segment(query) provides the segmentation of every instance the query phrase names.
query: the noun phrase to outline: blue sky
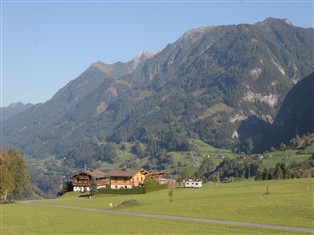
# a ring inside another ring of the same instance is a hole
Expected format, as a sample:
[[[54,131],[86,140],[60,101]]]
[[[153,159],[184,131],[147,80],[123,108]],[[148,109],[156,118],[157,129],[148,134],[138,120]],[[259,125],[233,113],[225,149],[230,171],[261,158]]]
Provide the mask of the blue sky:
[[[99,60],[106,63],[113,63],[117,61],[127,62],[143,50],[147,50],[154,53],[162,49],[169,43],[173,42],[189,29],[205,26],[247,23],[251,24],[261,21],[270,16],[277,18],[289,18],[294,25],[302,27],[313,27],[313,1],[169,1],[69,1],[27,1],[1,0],[1,99],[0,106],[6,106],[13,102],[36,103],[44,102],[50,99],[55,93],[69,82],[79,76],[90,64]]]

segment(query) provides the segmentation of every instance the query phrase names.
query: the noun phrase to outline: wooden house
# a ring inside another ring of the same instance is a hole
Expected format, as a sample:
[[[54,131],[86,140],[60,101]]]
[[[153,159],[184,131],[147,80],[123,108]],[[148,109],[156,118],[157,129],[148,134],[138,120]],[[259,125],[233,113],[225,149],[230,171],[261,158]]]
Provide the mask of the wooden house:
[[[110,187],[110,180],[109,176],[105,173],[101,171],[97,170],[84,170],[77,172],[71,176],[71,180],[73,187],[73,191],[77,192],[81,192],[90,191],[91,179],[94,177],[96,180],[97,184],[97,188],[103,188]]]
[[[110,177],[110,188],[114,189],[127,188],[131,188],[141,186],[145,185],[144,184],[145,177],[149,174],[146,170],[142,169],[138,169],[123,167],[125,168],[119,169],[114,169],[110,171],[107,173]]]
[[[160,184],[167,184],[170,188],[175,187],[176,181],[177,180],[172,179],[164,178],[165,174],[167,174],[167,172],[163,170],[164,171],[149,172],[149,176],[156,179]]]

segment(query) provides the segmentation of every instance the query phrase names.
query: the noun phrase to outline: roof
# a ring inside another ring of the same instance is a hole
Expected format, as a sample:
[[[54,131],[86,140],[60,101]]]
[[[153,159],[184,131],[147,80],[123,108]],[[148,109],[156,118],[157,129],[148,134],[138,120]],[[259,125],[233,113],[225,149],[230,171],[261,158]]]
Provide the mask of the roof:
[[[105,173],[99,170],[81,170],[83,171],[76,172],[72,177],[76,175],[83,174],[81,173],[89,175],[97,179],[100,178],[104,178],[109,176]]]
[[[123,168],[121,169],[114,169],[108,172],[108,176],[119,177],[117,176],[126,177],[132,177],[138,173],[138,172],[143,171],[145,175],[149,173],[143,169],[127,168]]]
[[[157,176],[155,175],[159,176],[157,175],[163,175],[167,173],[164,169],[163,171],[159,171],[151,172],[148,173],[152,176]]]

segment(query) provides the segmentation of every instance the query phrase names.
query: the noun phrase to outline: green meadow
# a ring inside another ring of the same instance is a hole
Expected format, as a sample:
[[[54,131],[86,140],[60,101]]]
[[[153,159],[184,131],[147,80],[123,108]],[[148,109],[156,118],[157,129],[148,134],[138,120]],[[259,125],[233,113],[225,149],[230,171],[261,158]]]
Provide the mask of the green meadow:
[[[313,228],[313,179],[296,179],[292,180],[270,181],[260,181],[254,182],[250,181],[225,184],[206,184],[200,189],[174,188],[173,202],[169,202],[168,189],[141,195],[98,195],[91,199],[80,193],[68,193],[59,199],[38,201],[37,204],[50,204],[102,209],[110,209],[110,202],[114,207],[130,199],[136,199],[140,204],[139,206],[128,207],[119,210],[157,214],[174,215],[192,217],[250,222],[264,224],[292,226],[296,227]],[[1,206],[1,235],[10,234],[131,234],[256,234],[299,234],[295,232],[290,232],[272,229],[264,229],[258,228],[182,221],[111,214],[89,211],[83,211],[71,209],[48,207],[29,204],[29,205],[14,203]],[[269,194],[266,194],[267,185]]]

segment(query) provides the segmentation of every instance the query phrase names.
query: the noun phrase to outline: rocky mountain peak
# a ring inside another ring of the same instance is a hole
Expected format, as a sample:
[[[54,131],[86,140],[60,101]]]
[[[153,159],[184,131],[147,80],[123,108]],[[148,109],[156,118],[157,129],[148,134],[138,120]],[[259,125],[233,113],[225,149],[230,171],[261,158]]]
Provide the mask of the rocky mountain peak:
[[[293,26],[292,22],[288,18],[280,19],[269,17],[267,18],[261,22],[256,23],[255,25],[259,25],[263,26],[270,27],[273,25],[280,24],[284,24],[288,25]]]
[[[129,63],[131,66],[133,70],[137,68],[137,67],[148,59],[152,58],[154,55],[155,54],[148,52],[150,51],[145,50],[141,52],[130,61]]]

